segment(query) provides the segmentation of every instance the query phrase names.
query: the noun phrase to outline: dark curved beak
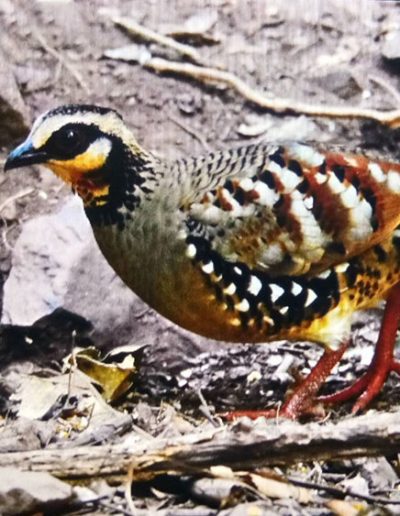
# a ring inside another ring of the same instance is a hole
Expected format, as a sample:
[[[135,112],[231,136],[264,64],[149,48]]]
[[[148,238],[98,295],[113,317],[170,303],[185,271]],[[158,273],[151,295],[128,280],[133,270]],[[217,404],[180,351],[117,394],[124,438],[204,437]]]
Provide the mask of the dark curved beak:
[[[4,167],[4,171],[5,171],[34,164],[38,164],[46,162],[48,158],[46,152],[38,150],[33,147],[32,143],[29,138],[26,140],[12,151],[8,156],[5,163]]]

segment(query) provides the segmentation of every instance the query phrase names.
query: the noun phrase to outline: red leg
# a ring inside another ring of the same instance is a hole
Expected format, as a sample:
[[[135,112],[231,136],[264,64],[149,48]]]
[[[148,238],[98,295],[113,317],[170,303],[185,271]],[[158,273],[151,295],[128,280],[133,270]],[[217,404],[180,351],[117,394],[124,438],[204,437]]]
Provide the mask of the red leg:
[[[273,417],[277,415],[291,419],[295,419],[309,410],[315,400],[315,397],[321,386],[325,381],[334,367],[340,360],[348,345],[346,342],[336,351],[326,350],[318,362],[307,377],[298,386],[279,411],[275,410],[235,411],[227,413],[224,417],[229,420],[245,416],[254,419],[261,417]]]
[[[342,402],[354,397],[359,396],[358,400],[353,407],[352,412],[356,413],[363,409],[378,395],[390,372],[393,371],[400,375],[400,362],[395,361],[393,356],[396,336],[400,321],[400,283],[391,288],[387,299],[380,332],[373,359],[366,373],[357,381],[351,386],[339,392],[332,395],[318,398],[325,404],[334,404]]]
[[[254,419],[258,417],[273,417],[277,415],[291,419],[295,419],[302,414],[309,412],[316,400],[325,404],[335,404],[359,396],[351,412],[356,413],[363,409],[378,395],[390,372],[393,371],[400,375],[400,362],[394,360],[394,349],[396,336],[400,321],[400,283],[397,283],[390,291],[387,299],[380,332],[373,359],[366,373],[352,385],[332,395],[315,398],[319,389],[329,375],[334,366],[338,363],[347,347],[347,343],[336,351],[325,351],[318,363],[285,403],[279,412],[275,409],[255,411],[236,411],[228,413],[225,417],[230,420],[244,416]]]

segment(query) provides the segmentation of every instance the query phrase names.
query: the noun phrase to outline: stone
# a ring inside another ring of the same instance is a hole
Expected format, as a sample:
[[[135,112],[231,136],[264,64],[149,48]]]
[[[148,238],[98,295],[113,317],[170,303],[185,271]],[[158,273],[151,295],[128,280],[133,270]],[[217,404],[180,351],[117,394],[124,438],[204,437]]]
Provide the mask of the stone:
[[[65,483],[44,472],[35,472],[19,471],[18,469],[10,467],[0,468],[0,513],[9,515],[30,512],[44,511],[48,514],[60,507],[64,506],[75,497],[72,487]]]
[[[340,69],[335,70],[317,78],[316,80],[317,84],[325,90],[330,92],[345,100],[349,99],[361,93],[362,92],[362,88],[350,70],[338,68]]]
[[[172,361],[181,360],[183,356],[191,356],[210,348],[209,341],[178,328],[145,305],[116,275],[101,253],[96,243],[89,223],[84,213],[81,201],[76,197],[72,197],[62,207],[58,213],[36,217],[25,223],[13,250],[11,271],[4,288],[2,324],[28,326],[61,307],[90,321],[95,328],[90,338],[97,347],[108,348],[133,343],[138,344],[154,344],[161,353],[166,353]]]

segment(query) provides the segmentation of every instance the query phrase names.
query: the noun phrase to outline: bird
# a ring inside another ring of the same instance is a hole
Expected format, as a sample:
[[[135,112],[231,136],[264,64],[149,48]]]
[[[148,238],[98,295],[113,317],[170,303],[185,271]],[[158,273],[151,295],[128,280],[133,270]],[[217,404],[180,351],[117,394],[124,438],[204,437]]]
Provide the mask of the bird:
[[[35,164],[45,165],[80,196],[99,248],[118,276],[146,303],[166,318],[191,332],[220,341],[247,343],[265,343],[278,340],[309,341],[323,347],[323,354],[308,376],[297,386],[280,408],[279,416],[295,419],[313,411],[320,403],[328,406],[355,398],[352,413],[362,411],[378,394],[391,371],[400,374],[400,363],[394,358],[394,348],[400,313],[400,164],[357,153],[323,150],[318,145],[298,142],[261,142],[167,162],[141,146],[118,112],[110,108],[86,104],[69,104],[51,109],[38,117],[26,139],[7,156],[5,171]],[[319,396],[320,388],[352,342],[351,324],[356,311],[376,306],[380,301],[387,301],[372,361],[366,372],[353,385],[327,396]],[[227,419],[245,415],[252,418],[276,414],[275,409],[231,411]]]

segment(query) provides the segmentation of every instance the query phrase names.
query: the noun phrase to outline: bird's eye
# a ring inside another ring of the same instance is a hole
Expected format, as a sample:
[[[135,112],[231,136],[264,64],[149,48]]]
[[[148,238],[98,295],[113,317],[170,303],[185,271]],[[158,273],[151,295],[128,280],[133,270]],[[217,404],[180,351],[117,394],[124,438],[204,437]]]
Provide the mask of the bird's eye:
[[[75,156],[85,151],[89,142],[88,137],[82,128],[70,127],[68,128],[62,128],[53,135],[48,143],[51,151],[61,157],[65,157],[66,158]]]

